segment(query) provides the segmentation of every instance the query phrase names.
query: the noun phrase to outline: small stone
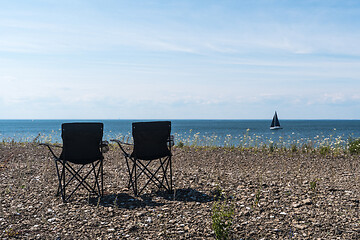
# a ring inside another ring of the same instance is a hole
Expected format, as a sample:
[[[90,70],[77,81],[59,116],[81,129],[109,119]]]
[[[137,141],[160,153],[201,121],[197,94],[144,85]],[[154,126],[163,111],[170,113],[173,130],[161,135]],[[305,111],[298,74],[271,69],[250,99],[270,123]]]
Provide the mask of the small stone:
[[[298,229],[302,230],[308,227],[306,226],[308,225],[302,224],[295,224],[294,227]]]
[[[133,232],[139,229],[138,228],[136,225],[130,225],[128,229],[128,231]]]
[[[245,211],[244,214],[244,216],[250,216],[250,211]]]
[[[302,202],[304,205],[308,205],[312,204],[312,200],[308,198],[308,199],[303,200]]]
[[[297,208],[301,206],[301,203],[294,203],[291,205],[293,208]]]
[[[39,227],[39,225],[35,225],[31,227],[30,230],[37,230]]]

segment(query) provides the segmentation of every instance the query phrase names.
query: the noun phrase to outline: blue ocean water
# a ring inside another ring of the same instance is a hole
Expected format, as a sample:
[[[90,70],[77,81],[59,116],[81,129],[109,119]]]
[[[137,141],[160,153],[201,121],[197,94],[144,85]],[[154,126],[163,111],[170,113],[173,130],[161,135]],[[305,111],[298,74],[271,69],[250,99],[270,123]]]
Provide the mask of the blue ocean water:
[[[175,137],[176,142],[182,141],[186,144],[225,146],[226,145],[255,145],[268,144],[271,142],[281,142],[286,144],[299,143],[305,143],[309,141],[319,142],[324,141],[335,143],[341,141],[346,141],[349,137],[354,138],[360,138],[360,120],[280,120],[281,125],[284,129],[273,131],[269,129],[271,119],[269,120],[172,120],[172,133]],[[38,136],[39,141],[61,142],[61,124],[67,122],[82,122],[85,120],[0,120],[0,140],[32,141]],[[131,142],[131,123],[138,121],[147,121],[145,120],[86,120],[85,122],[104,122],[104,139],[108,140],[115,138]]]

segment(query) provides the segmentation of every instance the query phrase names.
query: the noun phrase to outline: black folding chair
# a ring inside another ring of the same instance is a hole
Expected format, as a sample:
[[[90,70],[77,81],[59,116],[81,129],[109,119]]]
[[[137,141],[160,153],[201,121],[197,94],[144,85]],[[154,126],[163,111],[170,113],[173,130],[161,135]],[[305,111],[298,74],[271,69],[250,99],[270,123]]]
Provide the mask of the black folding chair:
[[[90,192],[95,194],[100,197],[103,196],[103,160],[104,158],[102,153],[108,151],[108,145],[106,141],[102,141],[103,133],[103,123],[64,123],[62,126],[62,136],[63,143],[61,155],[57,156],[52,148],[59,146],[41,143],[40,145],[47,146],[54,158],[59,183],[58,184],[57,196],[61,194],[62,199],[65,203],[75,192],[81,186]],[[67,197],[66,190],[68,187],[72,189],[71,193]],[[92,184],[90,181],[91,175],[93,175]]]
[[[126,144],[118,140],[110,140],[117,143],[125,156],[129,177],[128,187],[133,189],[134,194],[137,195],[141,193],[151,182],[156,185],[159,189],[163,188],[170,192],[172,191],[172,165],[171,160],[172,156],[171,152],[171,148],[173,144],[173,137],[170,135],[171,131],[171,121],[158,121],[156,122],[140,122],[132,123],[133,151],[131,154],[127,153],[122,145]],[[140,179],[144,179],[141,186],[139,186]]]

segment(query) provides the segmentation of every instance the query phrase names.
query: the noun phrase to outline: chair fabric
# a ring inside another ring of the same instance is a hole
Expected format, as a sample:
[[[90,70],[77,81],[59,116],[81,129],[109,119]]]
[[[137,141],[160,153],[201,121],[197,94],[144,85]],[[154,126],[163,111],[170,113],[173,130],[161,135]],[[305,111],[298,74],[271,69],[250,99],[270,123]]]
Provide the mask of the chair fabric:
[[[128,187],[131,187],[135,195],[139,194],[151,183],[155,184],[159,189],[164,188],[171,192],[172,190],[172,162],[171,144],[169,144],[173,139],[171,135],[171,121],[158,121],[154,122],[138,122],[132,123],[133,149],[131,155],[124,150],[123,143],[117,140],[111,140],[117,142],[124,154],[128,170],[129,178]],[[142,186],[140,186],[140,178],[144,179]],[[154,167],[150,167],[152,163],[154,163]]]
[[[54,157],[57,174],[59,181],[57,195],[61,194],[62,199],[65,202],[81,187],[85,188],[88,192],[93,193],[99,196],[103,196],[103,162],[104,158],[102,152],[107,143],[102,141],[103,133],[103,123],[94,123],[83,122],[79,123],[62,123],[62,135],[63,144],[61,153],[58,157],[53,150],[53,146],[49,144],[40,144],[47,146]],[[68,195],[66,195],[66,190],[69,186],[73,191]],[[91,183],[89,182],[92,175],[93,179]]]
[[[132,133],[134,141],[134,149],[132,153],[132,157],[143,160],[152,160],[165,157],[171,155],[171,153],[168,147],[168,140],[170,135],[171,129],[171,122],[167,121],[160,121],[158,122],[137,122],[132,124]]]
[[[104,158],[99,147],[101,143],[103,135],[103,123],[62,123],[62,128],[63,150],[59,158],[76,164],[88,164],[95,161]]]

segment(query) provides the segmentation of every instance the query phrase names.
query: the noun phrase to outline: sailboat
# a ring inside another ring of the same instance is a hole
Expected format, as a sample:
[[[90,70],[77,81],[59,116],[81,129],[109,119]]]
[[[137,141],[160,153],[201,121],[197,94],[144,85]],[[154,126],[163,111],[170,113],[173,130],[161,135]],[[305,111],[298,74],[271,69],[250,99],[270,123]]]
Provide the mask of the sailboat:
[[[275,130],[282,129],[282,126],[281,128],[278,118],[277,113],[275,110],[275,114],[274,114],[270,128],[270,130]]]

